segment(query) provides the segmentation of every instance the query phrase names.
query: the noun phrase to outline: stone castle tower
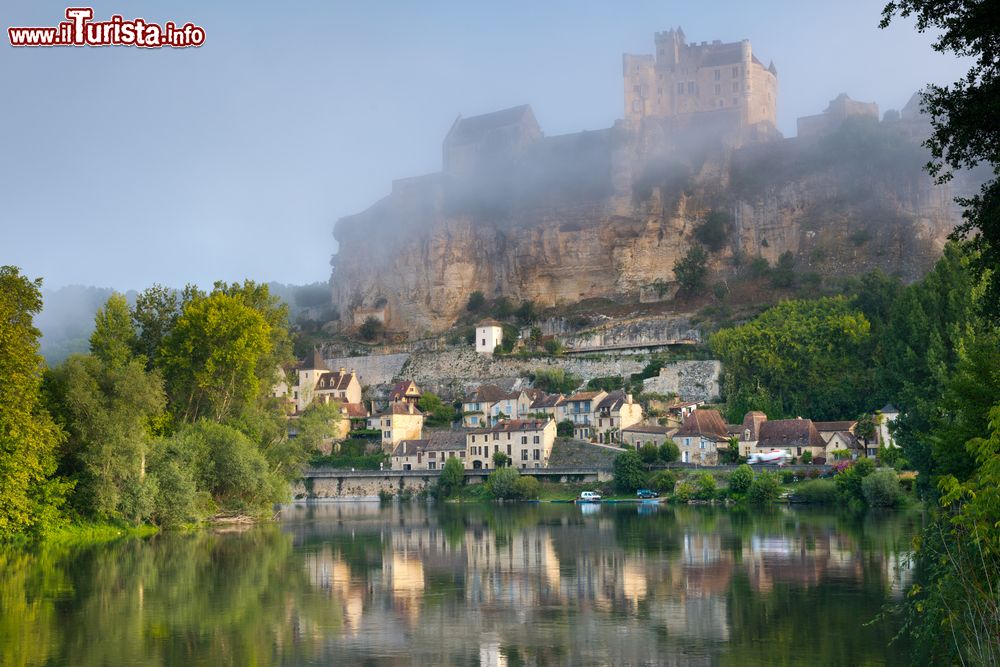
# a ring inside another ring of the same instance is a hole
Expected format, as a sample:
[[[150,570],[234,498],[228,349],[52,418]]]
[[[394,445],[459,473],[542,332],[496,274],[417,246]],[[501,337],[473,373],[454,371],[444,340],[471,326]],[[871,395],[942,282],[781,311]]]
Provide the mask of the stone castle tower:
[[[719,41],[687,44],[682,28],[655,33],[656,56],[623,54],[625,120],[636,127],[644,118],[670,118],[682,122],[695,119],[702,114],[731,116],[737,127],[745,128],[764,123],[776,126],[777,71],[772,63],[766,68],[753,54],[750,41],[723,43]]]

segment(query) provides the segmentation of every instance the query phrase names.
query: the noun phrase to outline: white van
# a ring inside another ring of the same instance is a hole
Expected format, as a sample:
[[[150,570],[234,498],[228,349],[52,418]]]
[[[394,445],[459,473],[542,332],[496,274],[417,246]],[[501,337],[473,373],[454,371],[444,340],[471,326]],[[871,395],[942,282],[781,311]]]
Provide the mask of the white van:
[[[591,491],[583,491],[580,495],[578,502],[600,502],[602,497],[599,493]]]

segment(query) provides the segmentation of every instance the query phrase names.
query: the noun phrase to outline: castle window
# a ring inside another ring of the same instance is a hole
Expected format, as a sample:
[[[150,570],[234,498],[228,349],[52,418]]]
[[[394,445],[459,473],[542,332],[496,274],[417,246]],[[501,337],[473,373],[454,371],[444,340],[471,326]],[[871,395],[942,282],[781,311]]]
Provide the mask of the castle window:
[[[715,95],[717,96],[721,94],[721,85],[719,84],[715,84]]]
[[[688,94],[695,94],[695,83],[693,82],[688,82],[687,86],[687,90]]]
[[[721,76],[721,70],[719,69],[715,69],[714,72],[714,79],[716,80],[720,80]]]
[[[737,82],[733,82],[732,87],[732,92],[734,92],[734,93],[739,91],[739,85]]]
[[[684,93],[684,83],[682,82],[677,84],[677,94],[679,95],[683,95]]]
[[[732,68],[732,77],[736,79],[739,75],[740,68],[738,66]]]

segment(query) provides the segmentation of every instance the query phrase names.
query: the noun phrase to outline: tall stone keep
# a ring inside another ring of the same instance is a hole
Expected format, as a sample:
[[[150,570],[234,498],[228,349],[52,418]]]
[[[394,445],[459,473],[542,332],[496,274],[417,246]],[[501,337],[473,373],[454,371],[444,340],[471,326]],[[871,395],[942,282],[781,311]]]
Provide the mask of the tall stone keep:
[[[623,54],[625,119],[635,127],[645,118],[671,118],[679,121],[692,120],[703,114],[731,117],[733,124],[739,127],[750,127],[765,123],[776,126],[777,73],[773,63],[766,67],[754,54],[749,39],[726,44],[718,41],[687,44],[682,28],[655,33],[656,55]]]

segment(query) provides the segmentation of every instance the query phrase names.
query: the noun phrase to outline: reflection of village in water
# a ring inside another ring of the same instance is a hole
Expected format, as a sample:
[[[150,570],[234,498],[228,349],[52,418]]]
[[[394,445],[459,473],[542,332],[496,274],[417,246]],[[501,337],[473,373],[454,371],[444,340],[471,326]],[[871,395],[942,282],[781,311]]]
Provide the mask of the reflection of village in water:
[[[808,591],[824,587],[871,589],[877,599],[898,598],[909,583],[909,571],[900,567],[907,539],[876,525],[859,528],[860,535],[844,530],[835,515],[782,511],[767,517],[706,508],[631,506],[593,508],[586,512],[575,506],[551,506],[429,510],[421,506],[386,507],[366,504],[331,504],[289,508],[285,524],[304,556],[308,580],[342,612],[343,627],[331,637],[328,629],[313,627],[313,639],[324,641],[338,655],[437,656],[444,662],[477,651],[480,665],[505,665],[512,650],[534,657],[528,662],[698,664],[724,652],[744,614],[730,607],[758,603],[777,591],[801,591],[803,600],[816,598]],[[684,658],[676,662],[663,654],[664,649],[680,650]]]

